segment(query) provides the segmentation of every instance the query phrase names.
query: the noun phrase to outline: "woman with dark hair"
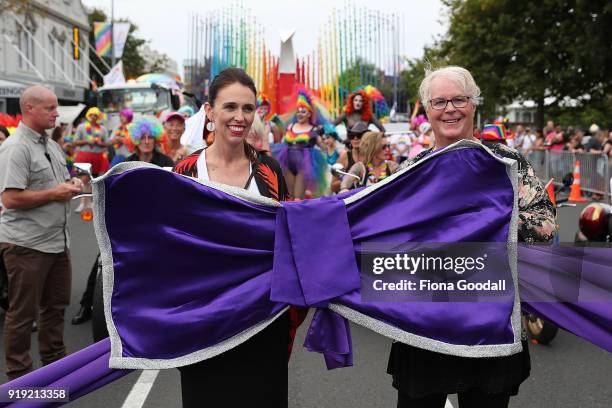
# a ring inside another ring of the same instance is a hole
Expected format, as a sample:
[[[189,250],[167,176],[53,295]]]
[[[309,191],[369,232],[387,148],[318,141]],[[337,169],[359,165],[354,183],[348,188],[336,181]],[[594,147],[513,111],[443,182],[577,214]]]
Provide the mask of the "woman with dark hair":
[[[241,69],[229,68],[220,72],[213,80],[209,89],[209,99],[205,106],[207,121],[207,130],[214,133],[214,143],[207,148],[196,151],[175,166],[174,171],[181,174],[245,189],[252,194],[266,197],[281,201],[287,199],[287,190],[280,166],[275,160],[249,145],[246,140],[256,113],[256,89],[252,79]],[[288,361],[291,344],[299,318],[296,312],[290,311],[282,315],[259,333],[240,345],[213,358],[180,368],[183,404],[184,408],[205,406],[230,408],[247,406],[264,407],[288,407]]]
[[[376,117],[373,113],[371,109],[369,97],[364,90],[357,90],[356,92],[349,94],[344,107],[344,113],[335,120],[334,126],[344,123],[347,130],[351,129],[357,122],[364,122],[367,127],[370,123],[375,125],[381,132],[385,132],[385,128]]]

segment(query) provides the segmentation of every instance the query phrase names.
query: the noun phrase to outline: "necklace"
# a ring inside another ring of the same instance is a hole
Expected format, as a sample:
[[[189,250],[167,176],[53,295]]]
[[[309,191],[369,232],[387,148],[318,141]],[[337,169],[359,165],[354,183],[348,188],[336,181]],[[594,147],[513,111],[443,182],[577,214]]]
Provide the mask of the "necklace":
[[[89,122],[87,122],[85,126],[85,130],[87,137],[88,140],[92,140],[97,142],[101,141],[102,135],[103,134],[101,125],[96,123],[97,124],[93,125]]]
[[[371,183],[375,183],[387,177],[388,175],[386,169],[387,171],[387,165],[386,161],[382,161],[381,164],[376,167],[372,166],[371,162],[367,165],[369,177],[368,178]],[[378,171],[378,176],[376,176],[376,171]]]

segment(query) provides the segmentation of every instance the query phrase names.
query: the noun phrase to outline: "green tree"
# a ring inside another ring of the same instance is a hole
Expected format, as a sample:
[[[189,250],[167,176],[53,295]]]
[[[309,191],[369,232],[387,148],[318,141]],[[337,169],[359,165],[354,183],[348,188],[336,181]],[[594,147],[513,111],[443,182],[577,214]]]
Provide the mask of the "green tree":
[[[434,45],[424,48],[423,56],[420,58],[405,59],[408,67],[400,73],[400,89],[402,93],[412,105],[420,98],[418,93],[420,84],[425,76],[425,70],[430,67],[442,66],[448,63],[440,51],[440,45],[438,41]]]
[[[343,70],[339,78],[339,84],[341,89],[345,91],[341,95],[343,99],[351,92],[364,85],[375,85],[383,95],[390,108],[393,101],[393,83],[385,80],[384,72],[373,64],[365,62],[359,57],[355,62]]]
[[[495,107],[517,100],[534,100],[537,105],[537,126],[543,126],[546,109],[562,108],[570,98],[578,103],[577,109],[604,109],[608,117],[610,110],[609,105],[603,103],[612,93],[612,4],[606,0],[543,0],[535,2],[528,0],[444,0],[449,10],[449,28],[440,45],[440,52],[450,63],[463,66],[471,71],[483,92],[484,103],[481,109],[487,115],[494,116]],[[544,104],[546,97],[555,100],[549,106]]]
[[[123,61],[124,74],[126,78],[135,78],[145,73],[144,69],[145,62],[139,51],[139,47],[145,44],[145,40],[135,36],[134,32],[137,30],[137,26],[126,19],[122,19],[117,21],[130,22],[131,26],[125,45],[122,59]],[[107,17],[104,11],[96,8],[94,8],[90,13],[88,17],[91,30],[90,37],[90,42],[93,46],[94,50],[90,50],[90,60],[102,73],[107,73],[108,69],[103,64],[95,53],[95,40],[93,30],[94,22],[102,22],[107,21]],[[91,76],[98,84],[102,84],[103,80],[98,73],[92,69]],[[112,59],[103,57],[109,66]]]
[[[149,67],[149,71],[152,72],[158,72],[162,73],[166,71],[167,68],[170,64],[170,59],[167,55],[163,54],[161,56],[155,59]]]

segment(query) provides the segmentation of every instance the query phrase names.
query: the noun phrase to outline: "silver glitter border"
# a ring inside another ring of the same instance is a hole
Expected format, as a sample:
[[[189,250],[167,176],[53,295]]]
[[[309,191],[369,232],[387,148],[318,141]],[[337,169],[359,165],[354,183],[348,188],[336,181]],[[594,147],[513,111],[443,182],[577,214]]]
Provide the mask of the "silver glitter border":
[[[266,328],[290,308],[287,306],[274,316],[251,327],[234,336],[214,345],[183,356],[171,359],[153,359],[116,356],[111,355],[109,362],[109,368],[120,369],[164,369],[175,368],[193,364],[212,358],[227,351],[236,347],[245,342]]]
[[[523,350],[520,342],[500,345],[457,345],[444,342],[413,334],[371,317],[346,306],[335,303],[330,303],[328,307],[331,310],[352,322],[358,324],[393,340],[426,350],[455,356],[475,358],[508,356],[518,353]]]

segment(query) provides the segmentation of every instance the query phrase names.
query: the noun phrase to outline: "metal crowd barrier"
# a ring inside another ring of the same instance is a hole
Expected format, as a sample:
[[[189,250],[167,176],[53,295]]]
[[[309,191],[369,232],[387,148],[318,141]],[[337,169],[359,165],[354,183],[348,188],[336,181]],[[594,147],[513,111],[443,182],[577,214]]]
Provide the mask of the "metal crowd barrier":
[[[532,151],[526,155],[527,160],[530,162],[536,175],[545,183],[551,178],[554,178],[555,184],[561,185],[565,176],[569,174],[573,174],[575,162],[580,160],[581,190],[596,194],[601,194],[607,197],[611,196],[612,160],[603,154],[575,153],[567,151]]]

